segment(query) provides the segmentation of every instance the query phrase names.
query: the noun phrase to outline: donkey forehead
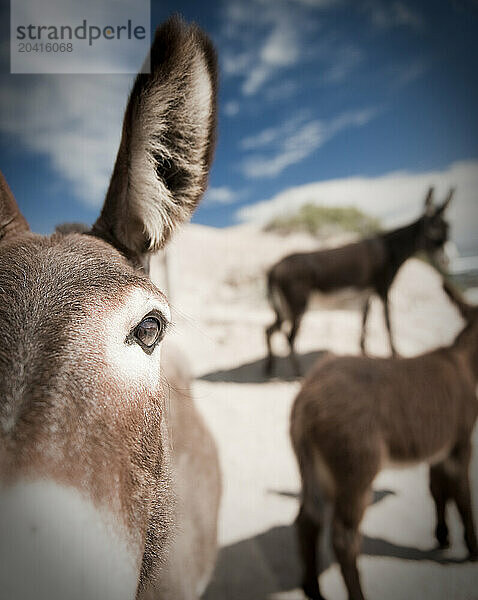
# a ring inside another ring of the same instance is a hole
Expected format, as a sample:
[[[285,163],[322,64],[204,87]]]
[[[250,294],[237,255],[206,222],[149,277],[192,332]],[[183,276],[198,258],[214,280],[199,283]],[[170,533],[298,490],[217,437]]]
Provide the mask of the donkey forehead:
[[[124,257],[114,248],[105,242],[92,236],[81,234],[55,234],[48,237],[26,234],[11,242],[0,246],[0,294],[13,297],[20,292],[24,300],[42,293],[44,302],[63,301],[67,310],[70,305],[67,300],[73,297],[87,303],[89,297],[93,301],[113,302],[121,297],[124,292],[134,287],[143,290],[145,294],[156,296],[165,303],[164,297],[145,275],[134,269]]]
[[[74,332],[77,324],[81,323],[83,329],[89,329],[87,321],[106,313],[111,313],[120,309],[140,318],[142,310],[149,306],[159,309],[168,317],[169,309],[165,298],[147,277],[135,270],[121,254],[107,243],[91,236],[78,234],[62,235],[56,234],[50,237],[25,235],[11,243],[0,246],[0,333],[5,339],[33,329],[45,334],[50,333],[58,335],[67,328]]]

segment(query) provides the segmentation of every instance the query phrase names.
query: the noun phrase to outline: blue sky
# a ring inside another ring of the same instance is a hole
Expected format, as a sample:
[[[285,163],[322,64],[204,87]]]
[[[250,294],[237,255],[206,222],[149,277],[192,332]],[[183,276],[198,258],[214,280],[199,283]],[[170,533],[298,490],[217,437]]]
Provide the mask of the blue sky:
[[[396,172],[417,182],[416,188],[403,187],[419,202],[429,177],[458,172],[453,165],[466,165],[469,182],[478,160],[478,4],[472,1],[344,0],[212,0],[208,2],[152,2],[152,27],[175,11],[200,24],[212,37],[218,49],[221,67],[219,138],[209,191],[193,220],[213,226],[228,226],[256,214],[249,207],[272,200],[291,188],[326,181],[380,181]],[[58,221],[94,221],[101,206],[119,139],[123,111],[132,76],[118,75],[10,75],[8,56],[8,14],[4,6],[0,15],[0,165],[34,231],[49,233]],[[476,215],[476,200],[470,196],[461,200],[474,208],[461,216],[468,226],[466,244],[474,240],[469,215]],[[385,193],[384,207],[401,201]],[[377,200],[370,210],[380,213]]]

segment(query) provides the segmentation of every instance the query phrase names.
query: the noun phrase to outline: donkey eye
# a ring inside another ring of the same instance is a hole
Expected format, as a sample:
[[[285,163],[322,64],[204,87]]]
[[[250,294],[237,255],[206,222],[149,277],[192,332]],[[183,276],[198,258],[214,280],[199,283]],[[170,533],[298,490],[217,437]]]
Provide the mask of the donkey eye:
[[[139,323],[134,330],[133,335],[135,339],[144,350],[152,350],[154,347],[163,336],[165,327],[158,317],[148,316]]]

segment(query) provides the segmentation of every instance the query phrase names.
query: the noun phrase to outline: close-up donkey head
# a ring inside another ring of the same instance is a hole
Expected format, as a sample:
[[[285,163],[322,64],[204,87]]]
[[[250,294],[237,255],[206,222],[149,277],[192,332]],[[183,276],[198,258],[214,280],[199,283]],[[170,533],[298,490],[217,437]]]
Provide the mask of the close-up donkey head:
[[[478,229],[478,147],[470,132],[476,130],[478,31],[465,2],[415,3],[411,1],[213,0],[209,3],[160,0],[13,0],[0,6],[0,301],[0,600],[339,600],[439,600],[476,598],[478,549],[475,518],[478,513]]]
[[[48,237],[32,234],[3,176],[0,180],[0,466],[1,504],[0,542],[2,598],[72,598],[77,588],[84,598],[131,598],[146,588],[153,570],[158,568],[173,520],[168,426],[164,419],[168,406],[161,388],[160,361],[161,343],[170,321],[168,302],[146,275],[149,254],[163,247],[176,226],[189,219],[205,189],[214,148],[216,117],[216,56],[210,40],[198,29],[174,17],[158,29],[151,49],[151,72],[138,74],[127,105],[119,150],[101,215],[88,233],[58,232]]]

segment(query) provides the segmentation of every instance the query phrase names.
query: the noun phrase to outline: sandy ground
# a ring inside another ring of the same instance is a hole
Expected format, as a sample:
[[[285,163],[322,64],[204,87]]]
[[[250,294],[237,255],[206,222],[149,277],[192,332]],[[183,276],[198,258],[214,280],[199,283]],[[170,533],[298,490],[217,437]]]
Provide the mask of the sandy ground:
[[[290,251],[315,248],[318,243],[305,235],[283,237],[263,233],[248,225],[221,231],[199,226],[189,226],[174,240],[169,258],[171,268],[170,295],[172,301],[176,338],[189,357],[197,377],[195,399],[217,441],[223,473],[224,489],[220,517],[220,550],[216,571],[204,596],[205,600],[299,600],[304,597],[298,587],[300,579],[293,525],[298,508],[299,478],[288,435],[289,412],[301,382],[294,378],[286,357],[279,360],[276,377],[269,380],[263,377],[264,327],[272,321],[272,313],[264,298],[264,272],[269,265]],[[364,541],[359,566],[367,599],[408,600],[473,600],[478,598],[478,566],[462,560],[466,553],[462,538],[462,529],[454,509],[450,511],[452,549],[442,552],[434,550],[434,510],[427,486],[427,469],[423,466],[395,471],[384,471],[376,478],[374,504],[367,510],[362,526]],[[391,307],[398,351],[409,356],[451,341],[463,322],[444,294],[438,276],[428,266],[414,258],[402,268],[392,290]],[[352,300],[332,311],[330,302],[306,314],[296,345],[304,371],[325,349],[341,353],[358,353],[360,322],[359,302]],[[347,596],[336,564],[328,550],[320,578],[323,594],[330,600],[343,600]],[[382,355],[389,353],[381,306],[378,301],[373,304],[369,325],[368,347],[371,354]],[[478,506],[478,459],[475,451],[472,472],[474,503]],[[279,333],[274,340],[278,353],[285,354],[286,346]]]

